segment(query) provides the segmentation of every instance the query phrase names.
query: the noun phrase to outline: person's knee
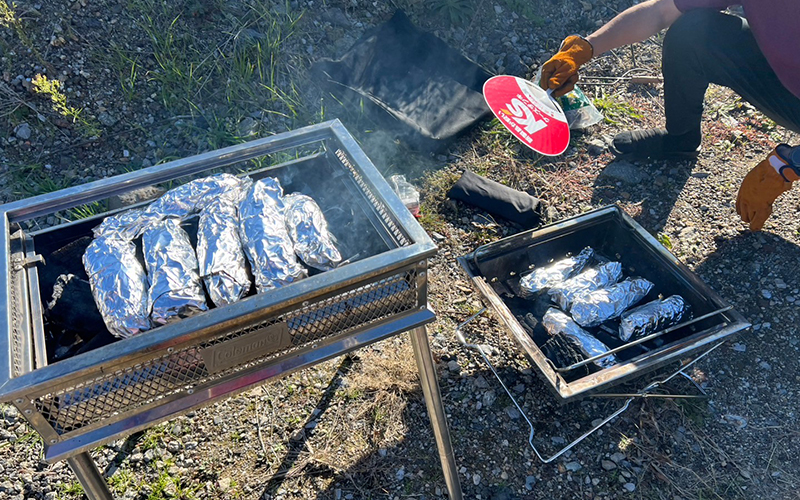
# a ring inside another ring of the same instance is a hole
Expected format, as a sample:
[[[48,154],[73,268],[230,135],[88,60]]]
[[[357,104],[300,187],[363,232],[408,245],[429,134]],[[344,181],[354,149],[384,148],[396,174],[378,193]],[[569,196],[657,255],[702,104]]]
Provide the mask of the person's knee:
[[[721,16],[727,16],[716,9],[695,9],[684,14],[675,21],[666,33],[663,44],[663,56],[665,60],[675,58],[686,61],[693,53],[710,49],[716,26],[721,20]]]

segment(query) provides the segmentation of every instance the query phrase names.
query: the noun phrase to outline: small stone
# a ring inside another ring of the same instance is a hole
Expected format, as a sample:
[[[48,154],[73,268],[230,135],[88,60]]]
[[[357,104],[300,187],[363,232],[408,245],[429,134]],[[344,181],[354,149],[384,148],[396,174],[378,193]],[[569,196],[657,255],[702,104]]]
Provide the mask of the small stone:
[[[510,419],[515,420],[519,419],[521,415],[519,411],[514,407],[512,406],[507,406],[505,410],[507,414]]]
[[[750,472],[744,469],[742,469],[740,470],[740,474],[743,478],[747,479],[751,479],[751,475]]]
[[[478,474],[474,474],[472,478],[474,485],[479,485],[481,481],[481,476]]]
[[[401,468],[397,470],[396,474],[396,478],[399,482],[401,480],[405,477],[405,473],[404,468],[401,467]]]
[[[623,487],[626,491],[630,492],[634,492],[636,488],[636,485],[632,483],[628,482],[623,485]]]
[[[732,345],[732,349],[737,352],[746,352],[746,345],[742,344],[737,342]]]
[[[576,461],[566,463],[565,467],[568,471],[575,472],[576,472],[582,469],[582,467],[580,463]]]
[[[460,373],[461,369],[460,365],[459,364],[456,360],[450,360],[447,365],[450,372],[456,373]]]
[[[551,437],[551,440],[553,444],[560,445],[566,444],[566,439],[562,437],[556,436],[555,437]]]
[[[611,454],[609,458],[614,462],[618,464],[625,459],[625,455],[623,453],[619,452],[614,452],[616,453]]]
[[[224,492],[230,489],[231,483],[231,479],[229,478],[221,478],[218,480],[218,484],[220,491]]]
[[[771,366],[768,362],[764,361],[761,361],[759,364],[760,367],[767,371],[771,370]]]
[[[118,120],[107,112],[105,111],[98,114],[97,118],[100,123],[108,127],[112,127],[116,124]]]
[[[179,442],[175,441],[171,441],[167,444],[167,448],[169,452],[174,453],[178,453],[180,450],[181,446]]]
[[[528,491],[532,490],[537,480],[535,476],[527,476],[525,482],[525,486]]]
[[[598,139],[587,141],[588,151],[592,156],[598,156],[604,153],[606,149],[606,145],[603,141]]]
[[[130,156],[130,151],[126,149],[122,152],[124,158],[129,158]]]
[[[761,293],[764,298],[769,300],[770,299],[772,298],[772,293],[768,290],[764,289],[760,291],[762,292]]]
[[[241,137],[247,137],[252,136],[256,134],[260,123],[251,117],[246,117],[240,121],[237,128],[238,132]]]
[[[617,466],[613,461],[609,460],[601,460],[601,465],[604,470],[609,471],[613,470],[617,468]]]
[[[748,422],[745,418],[737,415],[728,414],[722,417],[724,421],[734,426],[738,429],[742,429],[746,427]]]
[[[17,138],[21,140],[26,140],[30,139],[32,132],[31,128],[28,123],[24,122],[15,127],[14,133]]]
[[[630,162],[623,160],[618,160],[609,164],[603,171],[600,176],[609,178],[631,184],[638,184],[644,181],[646,177],[642,171]]]

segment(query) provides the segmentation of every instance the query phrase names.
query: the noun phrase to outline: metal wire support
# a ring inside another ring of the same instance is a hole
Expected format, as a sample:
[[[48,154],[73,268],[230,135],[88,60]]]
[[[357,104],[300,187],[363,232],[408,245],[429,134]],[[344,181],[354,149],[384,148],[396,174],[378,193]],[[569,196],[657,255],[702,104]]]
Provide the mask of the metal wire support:
[[[619,415],[628,409],[631,402],[636,398],[667,397],[681,398],[694,397],[687,395],[672,395],[650,394],[654,390],[663,385],[676,376],[681,375],[694,382],[692,378],[684,371],[706,356],[725,342],[720,342],[707,350],[688,363],[681,366],[678,370],[662,380],[654,382],[648,385],[638,393],[626,394],[599,394],[588,397],[623,397],[627,398],[622,406],[605,418],[599,423],[550,457],[546,458],[542,455],[533,443],[535,430],[532,422],[507,386],[503,381],[480,345],[468,343],[462,331],[464,327],[486,311],[485,307],[461,323],[456,328],[455,333],[458,340],[463,346],[478,352],[497,379],[530,428],[528,444],[542,463],[550,463],[571,449]],[[695,383],[699,390],[704,394],[706,393]]]

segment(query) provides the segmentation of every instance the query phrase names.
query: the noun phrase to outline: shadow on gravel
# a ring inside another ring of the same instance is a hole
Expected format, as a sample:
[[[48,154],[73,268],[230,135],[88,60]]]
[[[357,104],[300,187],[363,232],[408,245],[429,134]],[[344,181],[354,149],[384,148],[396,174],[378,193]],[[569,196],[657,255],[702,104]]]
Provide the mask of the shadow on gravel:
[[[598,176],[593,185],[592,203],[602,205],[616,203],[637,206],[640,208],[627,210],[640,224],[649,229],[661,229],[692,172],[696,164],[695,160],[648,162],[634,162],[623,159],[613,159]]]

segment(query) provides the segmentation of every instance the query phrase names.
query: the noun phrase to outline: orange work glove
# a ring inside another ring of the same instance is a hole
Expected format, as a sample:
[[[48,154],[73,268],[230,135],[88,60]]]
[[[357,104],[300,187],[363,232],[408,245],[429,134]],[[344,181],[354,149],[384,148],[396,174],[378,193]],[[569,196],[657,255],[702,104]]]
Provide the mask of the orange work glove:
[[[593,47],[588,41],[579,36],[574,35],[566,38],[562,43],[559,51],[543,65],[540,86],[546,90],[553,89],[552,96],[557,98],[566,94],[573,89],[578,79],[578,68],[593,58]]]
[[[749,223],[751,231],[760,231],[772,211],[772,206],[777,197],[792,187],[792,183],[800,178],[800,147],[793,148],[785,144],[777,145],[773,152],[747,174],[743,180],[738,193],[736,204],[736,210],[743,221]]]

